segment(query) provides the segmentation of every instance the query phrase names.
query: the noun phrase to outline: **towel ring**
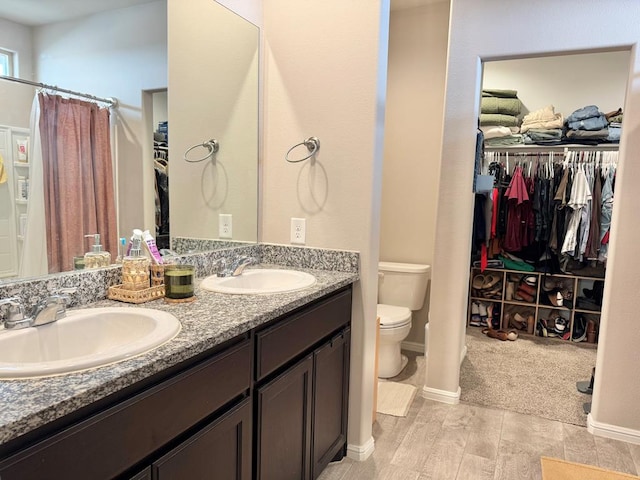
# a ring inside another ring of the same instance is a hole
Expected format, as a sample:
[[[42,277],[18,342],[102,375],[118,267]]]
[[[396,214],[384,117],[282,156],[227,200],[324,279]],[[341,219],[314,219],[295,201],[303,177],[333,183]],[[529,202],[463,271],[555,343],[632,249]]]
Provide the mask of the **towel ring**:
[[[195,163],[203,161],[210,157],[219,150],[219,144],[217,140],[213,139],[208,141],[200,144],[193,145],[185,151],[184,156],[183,155],[184,160],[190,163]],[[199,147],[204,147],[208,149],[208,153],[204,156],[202,158],[192,159],[187,158],[187,154],[194,149]]]
[[[288,150],[285,156],[285,161],[292,163],[297,163],[308,159],[314,155],[318,151],[320,147],[320,140],[316,137],[310,137],[302,142],[295,145]],[[292,150],[301,145],[305,145],[310,153],[305,157],[300,159],[292,160],[288,157]]]

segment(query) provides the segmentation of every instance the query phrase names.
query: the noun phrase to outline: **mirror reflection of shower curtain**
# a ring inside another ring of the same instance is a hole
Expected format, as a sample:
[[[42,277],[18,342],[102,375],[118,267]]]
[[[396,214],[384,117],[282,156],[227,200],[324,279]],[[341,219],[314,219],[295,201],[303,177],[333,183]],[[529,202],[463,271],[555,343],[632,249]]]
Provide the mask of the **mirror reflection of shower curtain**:
[[[104,250],[113,253],[117,251],[117,233],[110,135],[110,111],[91,102],[40,93],[38,97],[40,105],[40,129],[42,153],[44,205],[48,269],[50,273],[72,270],[74,256],[82,255],[89,250],[90,243],[83,235],[99,233]]]
[[[30,185],[29,200],[27,208],[27,220],[21,259],[19,267],[19,277],[27,277],[44,275],[48,273],[47,252],[46,244],[43,175],[42,155],[40,131],[40,107],[37,95],[33,99],[30,120],[30,168],[29,177]]]

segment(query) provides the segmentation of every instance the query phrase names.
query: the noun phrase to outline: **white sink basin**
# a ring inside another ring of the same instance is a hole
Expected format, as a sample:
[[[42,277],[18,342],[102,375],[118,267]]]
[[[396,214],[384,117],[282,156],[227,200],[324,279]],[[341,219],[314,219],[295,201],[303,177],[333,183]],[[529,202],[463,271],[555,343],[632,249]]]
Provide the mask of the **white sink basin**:
[[[181,325],[175,316],[166,312],[144,308],[110,307],[68,310],[66,317],[50,324],[16,330],[0,330],[0,379],[38,377],[74,372],[121,361],[149,351],[174,338],[181,329]]]
[[[201,283],[201,288],[211,291],[220,293],[237,294],[267,294],[289,292],[303,289],[313,285],[316,281],[315,277],[307,273],[294,270],[276,269],[251,269],[243,271],[242,275],[225,277],[210,276],[205,278]]]

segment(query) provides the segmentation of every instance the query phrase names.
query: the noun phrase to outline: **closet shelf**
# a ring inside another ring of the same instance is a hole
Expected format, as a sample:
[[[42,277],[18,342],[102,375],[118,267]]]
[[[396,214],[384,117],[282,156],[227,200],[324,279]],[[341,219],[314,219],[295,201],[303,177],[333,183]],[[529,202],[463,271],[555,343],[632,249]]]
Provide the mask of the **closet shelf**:
[[[30,167],[30,163],[26,162],[23,162],[18,161],[14,162],[14,167],[24,168],[28,168],[27,169]]]
[[[15,199],[15,204],[20,205],[26,205],[28,204],[28,200],[22,199]]]

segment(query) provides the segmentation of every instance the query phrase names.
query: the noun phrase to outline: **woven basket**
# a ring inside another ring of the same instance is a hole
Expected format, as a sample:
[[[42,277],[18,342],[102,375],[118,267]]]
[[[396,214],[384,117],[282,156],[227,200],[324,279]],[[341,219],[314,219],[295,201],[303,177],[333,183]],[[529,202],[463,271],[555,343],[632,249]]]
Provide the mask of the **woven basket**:
[[[122,285],[117,285],[109,287],[107,297],[110,299],[124,302],[137,304],[159,299],[164,297],[165,293],[165,289],[164,285],[159,285],[141,290],[129,290],[122,288]]]

